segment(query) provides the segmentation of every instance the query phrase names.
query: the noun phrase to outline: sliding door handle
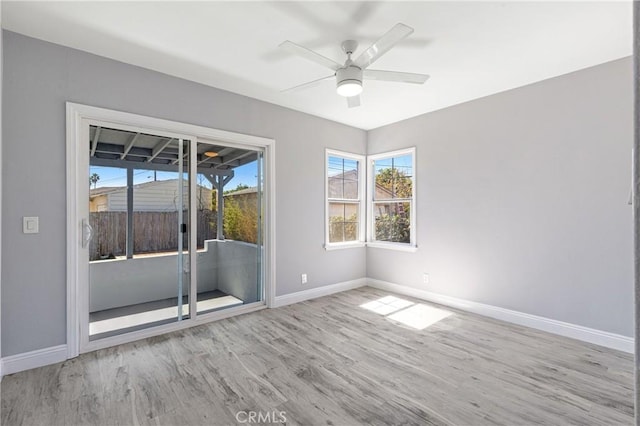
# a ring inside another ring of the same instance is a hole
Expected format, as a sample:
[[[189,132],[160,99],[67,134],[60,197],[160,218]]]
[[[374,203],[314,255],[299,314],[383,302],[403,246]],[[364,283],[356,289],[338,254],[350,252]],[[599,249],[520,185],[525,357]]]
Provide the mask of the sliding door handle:
[[[635,196],[635,148],[632,148],[631,175],[631,186],[629,194],[628,205],[633,205]]]
[[[82,222],[82,247],[84,248],[88,246],[90,242],[93,237],[93,232],[94,232],[93,228],[89,223],[88,219],[83,219]]]

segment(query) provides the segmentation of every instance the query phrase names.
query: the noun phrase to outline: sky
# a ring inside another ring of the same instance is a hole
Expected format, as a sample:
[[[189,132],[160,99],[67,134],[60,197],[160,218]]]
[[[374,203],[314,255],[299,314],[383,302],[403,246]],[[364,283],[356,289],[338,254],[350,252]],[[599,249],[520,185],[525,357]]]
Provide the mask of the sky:
[[[384,158],[379,159],[375,161],[375,168],[376,172],[386,168],[395,168],[402,172],[407,176],[413,176],[413,163],[412,154],[406,154],[400,156]],[[343,173],[348,171],[357,169],[358,165],[358,161],[353,159],[343,158],[339,156],[329,156],[328,163],[328,175],[332,176]]]
[[[126,186],[126,169],[109,167],[90,166],[89,176],[96,172],[100,178],[96,186],[97,188],[104,187],[111,187]],[[240,185],[246,185],[250,187],[257,187],[257,162],[254,161],[234,169],[234,178],[225,186],[225,190],[233,189]],[[154,180],[154,172],[151,170],[136,170],[134,172],[134,185],[152,181]],[[155,176],[156,180],[163,180],[176,179],[178,175],[177,172],[172,172],[158,171]],[[211,188],[209,181],[205,179],[198,179],[198,183],[206,187]],[[95,187],[92,183],[91,188]]]
[[[386,168],[393,168],[397,169],[402,172],[406,176],[413,176],[413,162],[411,153],[399,156],[379,159],[375,161],[375,168],[376,172]]]

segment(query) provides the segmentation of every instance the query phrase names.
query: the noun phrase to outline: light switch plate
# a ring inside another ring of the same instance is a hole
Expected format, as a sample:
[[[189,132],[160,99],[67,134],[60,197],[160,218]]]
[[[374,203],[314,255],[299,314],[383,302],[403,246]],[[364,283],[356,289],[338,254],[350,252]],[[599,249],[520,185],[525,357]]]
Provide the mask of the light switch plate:
[[[28,234],[40,233],[39,232],[39,217],[23,217],[23,233]]]

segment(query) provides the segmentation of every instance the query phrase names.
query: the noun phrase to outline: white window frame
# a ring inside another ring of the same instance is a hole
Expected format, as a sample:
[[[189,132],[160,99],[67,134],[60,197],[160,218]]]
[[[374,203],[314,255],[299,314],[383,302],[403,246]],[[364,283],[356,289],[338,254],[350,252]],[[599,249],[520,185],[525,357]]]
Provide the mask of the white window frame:
[[[417,251],[416,194],[416,176],[417,172],[416,167],[416,147],[409,148],[381,153],[367,156],[367,183],[368,190],[367,195],[367,246],[381,248],[396,250],[413,252]],[[406,155],[412,155],[412,197],[409,201],[411,205],[410,212],[410,243],[379,241],[375,240],[374,194],[375,182],[375,161],[388,158],[403,156]]]
[[[366,156],[332,149],[325,149],[325,156],[324,170],[325,178],[325,242],[324,246],[326,250],[342,249],[346,248],[361,247],[365,247],[366,225],[367,218],[365,205],[366,185]],[[335,157],[358,161],[358,200],[332,199],[329,198],[329,179],[328,168],[330,156]],[[330,202],[346,202],[358,205],[358,240],[342,242],[329,242],[330,219],[329,210],[329,206]]]

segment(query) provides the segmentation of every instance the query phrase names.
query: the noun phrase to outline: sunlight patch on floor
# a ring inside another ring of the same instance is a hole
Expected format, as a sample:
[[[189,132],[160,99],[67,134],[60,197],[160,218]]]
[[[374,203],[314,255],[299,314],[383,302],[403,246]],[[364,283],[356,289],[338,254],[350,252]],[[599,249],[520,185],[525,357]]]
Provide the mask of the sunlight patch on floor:
[[[422,330],[452,315],[452,312],[440,309],[423,304],[415,304],[415,305],[397,312],[387,317],[389,319],[419,330]]]
[[[377,300],[363,304],[360,307],[382,315],[387,315],[397,311],[405,308],[414,304],[415,303],[402,299],[398,298],[394,296],[387,296]]]
[[[400,323],[407,326],[418,330],[422,330],[452,315],[452,312],[437,308],[421,303],[417,304],[413,302],[393,296],[386,296],[379,299],[360,305],[360,307],[381,315],[394,322]]]

